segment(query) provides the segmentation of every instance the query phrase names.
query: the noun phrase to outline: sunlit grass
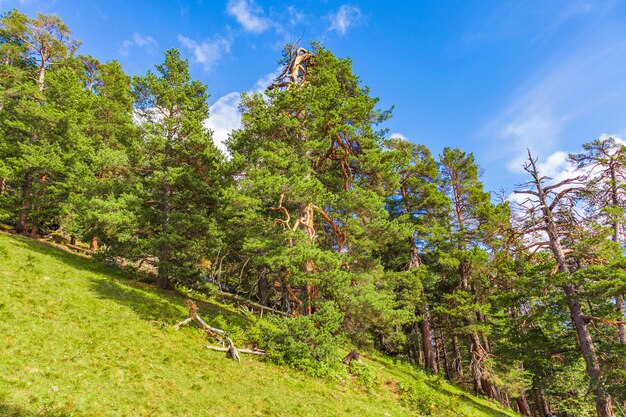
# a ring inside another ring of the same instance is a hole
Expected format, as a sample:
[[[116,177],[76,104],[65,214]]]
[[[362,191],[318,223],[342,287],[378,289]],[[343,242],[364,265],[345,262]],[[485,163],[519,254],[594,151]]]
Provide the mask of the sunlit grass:
[[[381,375],[381,387],[369,392],[351,381],[344,383],[317,379],[243,355],[241,364],[225,359],[223,354],[205,349],[206,336],[193,327],[175,331],[172,325],[186,317],[182,296],[172,292],[160,291],[136,281],[111,267],[23,238],[0,233],[0,416],[346,416],[405,416],[417,415],[415,410],[400,403],[397,384],[420,384],[433,406],[433,415],[452,416],[505,416],[493,403],[473,397],[434,377],[427,377],[405,365],[397,365],[382,356],[368,359]],[[250,324],[246,318],[227,306],[214,302],[200,303],[202,315],[211,321],[223,323],[233,329],[245,329]]]

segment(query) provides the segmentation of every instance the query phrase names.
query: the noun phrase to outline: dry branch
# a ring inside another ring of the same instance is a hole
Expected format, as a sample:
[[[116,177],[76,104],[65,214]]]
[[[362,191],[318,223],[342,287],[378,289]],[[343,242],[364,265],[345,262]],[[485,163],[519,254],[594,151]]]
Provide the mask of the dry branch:
[[[182,326],[188,324],[189,322],[193,322],[206,332],[209,335],[224,344],[224,340],[225,338],[229,348],[225,348],[227,353],[226,357],[234,359],[240,362],[239,354],[233,342],[226,334],[224,330],[210,326],[198,315],[198,308],[195,302],[191,300],[186,300],[184,304],[188,307],[189,317],[183,321],[176,324],[174,329],[178,330]]]
[[[241,353],[247,354],[262,355],[266,355],[266,352],[262,350],[256,349],[247,349],[243,348],[245,349],[239,349],[238,352]],[[208,345],[207,348],[214,351],[223,352],[229,352],[229,348]]]

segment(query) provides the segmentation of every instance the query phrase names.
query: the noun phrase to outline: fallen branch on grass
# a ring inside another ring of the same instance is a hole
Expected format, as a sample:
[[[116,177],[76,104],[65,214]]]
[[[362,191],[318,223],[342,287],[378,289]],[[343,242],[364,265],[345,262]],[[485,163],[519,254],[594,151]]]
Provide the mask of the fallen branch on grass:
[[[184,304],[188,307],[189,317],[183,321],[176,324],[174,329],[178,330],[182,326],[188,324],[189,322],[193,322],[210,336],[218,340],[224,345],[225,339],[228,344],[228,348],[223,348],[227,353],[226,357],[240,361],[239,353],[231,339],[226,334],[224,330],[210,326],[198,315],[198,308],[195,302],[191,300],[186,300]]]
[[[261,355],[265,355],[266,353],[265,351],[256,349],[247,349],[243,348],[245,349],[239,349],[238,352],[241,353],[248,354]],[[214,346],[209,345],[207,348],[214,351],[223,352],[228,352],[230,348]]]

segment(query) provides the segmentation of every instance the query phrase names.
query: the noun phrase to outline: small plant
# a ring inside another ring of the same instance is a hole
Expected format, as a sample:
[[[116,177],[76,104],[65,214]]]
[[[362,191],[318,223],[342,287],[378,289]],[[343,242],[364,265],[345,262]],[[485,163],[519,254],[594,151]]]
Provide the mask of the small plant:
[[[371,391],[379,386],[380,382],[377,374],[374,368],[363,363],[356,361],[351,361],[348,367],[348,372],[352,375],[356,377],[356,382],[360,385],[364,387],[369,391]]]
[[[421,415],[427,416],[432,414],[432,412],[436,410],[436,404],[431,399],[431,394],[427,388],[422,384],[417,384],[413,383],[411,384],[400,384],[400,390],[402,402],[406,405],[416,410]]]

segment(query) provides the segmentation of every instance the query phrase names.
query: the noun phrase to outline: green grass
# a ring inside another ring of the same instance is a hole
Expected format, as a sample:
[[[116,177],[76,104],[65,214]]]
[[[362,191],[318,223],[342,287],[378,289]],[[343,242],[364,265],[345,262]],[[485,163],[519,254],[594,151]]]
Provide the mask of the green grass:
[[[406,365],[396,364],[386,357],[369,357],[367,361],[379,374],[380,386],[369,391],[351,381],[343,383],[312,378],[288,368],[276,366],[253,357],[244,356],[241,364],[225,359],[223,354],[205,349],[206,337],[197,329],[189,327],[176,332],[172,325],[186,317],[182,296],[172,292],[160,291],[134,280],[113,268],[54,248],[46,244],[0,232],[0,416],[339,416],[419,416],[418,410],[434,415],[479,417],[515,415],[503,411],[494,403],[468,394],[435,377],[430,377]],[[228,306],[214,301],[200,303],[202,316],[212,323],[236,330],[247,328],[249,320]],[[419,399],[417,407],[401,402],[400,386],[412,386]]]

